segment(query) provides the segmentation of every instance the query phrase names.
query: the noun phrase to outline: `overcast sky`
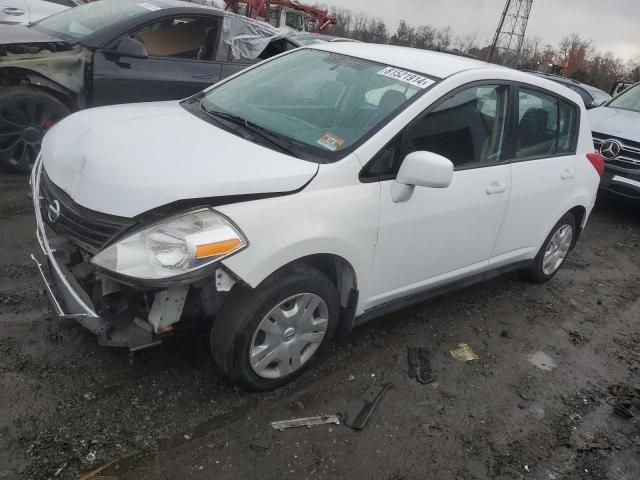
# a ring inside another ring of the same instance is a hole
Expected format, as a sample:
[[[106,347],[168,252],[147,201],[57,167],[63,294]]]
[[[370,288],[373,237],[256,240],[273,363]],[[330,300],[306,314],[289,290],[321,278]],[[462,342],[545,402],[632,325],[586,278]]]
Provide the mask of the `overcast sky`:
[[[609,51],[626,60],[640,56],[640,0],[534,0],[527,35],[537,35],[550,42],[558,42],[564,35],[574,32],[592,40],[602,52]],[[492,39],[506,0],[326,0],[320,3],[326,3],[383,18],[391,32],[395,30],[400,19],[406,19],[410,25],[429,24],[439,27],[450,25],[457,35],[477,31],[479,42]]]

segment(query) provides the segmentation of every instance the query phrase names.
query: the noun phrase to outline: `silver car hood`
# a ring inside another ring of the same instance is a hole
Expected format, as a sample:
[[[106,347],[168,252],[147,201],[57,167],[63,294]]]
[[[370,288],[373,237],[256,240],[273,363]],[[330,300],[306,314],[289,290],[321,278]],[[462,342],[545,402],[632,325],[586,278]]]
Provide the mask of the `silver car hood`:
[[[629,140],[640,143],[640,113],[628,110],[606,107],[602,107],[594,109],[588,111],[592,130],[596,134],[600,134]]]

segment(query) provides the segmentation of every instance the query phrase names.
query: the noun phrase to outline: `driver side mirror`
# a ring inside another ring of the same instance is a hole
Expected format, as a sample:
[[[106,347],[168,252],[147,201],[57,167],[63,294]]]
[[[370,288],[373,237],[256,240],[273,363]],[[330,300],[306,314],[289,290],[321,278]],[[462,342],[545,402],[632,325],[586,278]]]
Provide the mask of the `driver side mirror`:
[[[454,166],[450,160],[440,155],[431,152],[423,151],[417,151],[406,156],[401,166],[397,175],[396,180],[392,188],[392,194],[394,202],[402,202],[408,200],[416,186],[432,188],[446,188],[450,186],[453,178]]]
[[[114,49],[114,53],[124,56],[134,58],[148,58],[148,53],[146,48],[144,44],[138,40],[128,35],[121,39],[116,48]]]

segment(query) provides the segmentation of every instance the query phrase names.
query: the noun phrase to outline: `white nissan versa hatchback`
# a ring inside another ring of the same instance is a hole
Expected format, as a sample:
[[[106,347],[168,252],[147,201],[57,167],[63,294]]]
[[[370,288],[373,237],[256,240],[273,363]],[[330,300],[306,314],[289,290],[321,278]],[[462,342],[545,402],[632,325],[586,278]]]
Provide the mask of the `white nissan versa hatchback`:
[[[246,389],[269,390],[287,383],[304,371],[338,331],[346,331],[372,318],[460,285],[467,285],[508,270],[524,269],[535,283],[553,278],[578,238],[593,207],[603,166],[602,156],[595,152],[584,105],[579,95],[547,79],[455,56],[397,47],[349,43],[334,43],[295,50],[253,67],[183,101],[114,106],[83,111],[66,118],[48,132],[31,178],[39,239],[48,264],[48,274],[35,257],[58,315],[74,318],[96,334],[101,344],[142,350],[181,328],[207,326],[214,360],[225,375]]]

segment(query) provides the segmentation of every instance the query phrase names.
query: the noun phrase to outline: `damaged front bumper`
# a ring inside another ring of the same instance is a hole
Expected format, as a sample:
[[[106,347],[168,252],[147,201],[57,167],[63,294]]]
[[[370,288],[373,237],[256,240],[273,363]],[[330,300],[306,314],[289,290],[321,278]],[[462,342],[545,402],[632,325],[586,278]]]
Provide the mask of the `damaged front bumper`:
[[[39,157],[34,166],[31,178],[31,185],[33,197],[37,239],[46,260],[43,265],[34,254],[30,255],[36,265],[41,277],[51,304],[57,316],[61,318],[73,318],[96,335],[101,346],[124,347],[134,351],[157,345],[162,342],[162,337],[172,330],[174,324],[180,321],[189,290],[189,286],[183,286],[162,290],[136,291],[107,278],[102,278],[94,272],[86,257],[83,261],[74,263],[71,259],[80,257],[79,248],[62,236],[49,236],[43,218],[41,188],[42,162]],[[92,288],[88,289],[82,286],[75,271],[83,268],[91,271]],[[132,304],[139,304],[138,308],[132,308]],[[127,295],[122,291],[128,289]]]

